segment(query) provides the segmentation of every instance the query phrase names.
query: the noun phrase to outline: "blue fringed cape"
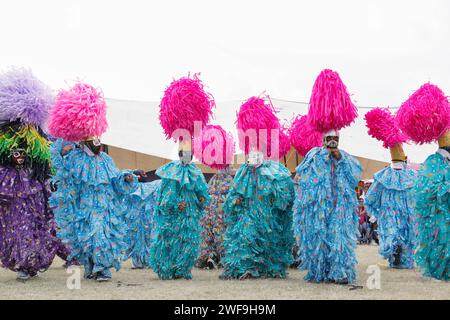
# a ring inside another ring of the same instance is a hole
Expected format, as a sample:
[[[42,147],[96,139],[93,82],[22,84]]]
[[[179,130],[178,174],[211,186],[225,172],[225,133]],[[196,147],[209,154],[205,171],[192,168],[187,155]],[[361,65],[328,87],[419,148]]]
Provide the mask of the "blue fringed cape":
[[[124,197],[124,204],[127,209],[126,219],[128,227],[126,241],[128,245],[127,256],[129,259],[131,258],[135,267],[150,267],[151,243],[151,234],[153,226],[153,219],[157,193],[162,181],[157,179],[156,181],[144,183],[139,183],[138,189],[135,192],[128,196]]]
[[[164,280],[181,278],[192,279],[191,270],[198,256],[200,243],[200,226],[199,221],[203,211],[209,200],[208,190],[204,175],[195,164],[182,165],[179,161],[173,161],[157,170],[156,174],[163,180],[156,196],[156,206],[154,217],[154,231],[152,235],[151,260],[151,268],[158,274],[159,278]],[[186,209],[182,212],[178,205],[184,201],[187,205]],[[203,205],[198,201],[201,197],[205,198]]]
[[[57,170],[54,179],[58,183],[57,191],[50,197],[50,204],[54,207],[55,217],[59,229],[58,236],[73,249],[69,259],[75,259],[85,266],[85,273],[88,275],[99,272],[107,274],[112,267],[119,271],[127,246],[124,240],[127,231],[127,227],[124,217],[126,210],[122,200],[123,196],[134,192],[137,187],[137,177],[130,183],[124,182],[124,176],[131,173],[120,171],[109,156],[103,152],[96,156],[90,155],[84,150],[78,147],[74,149],[63,157],[60,151],[61,145],[55,144],[52,148],[52,155],[53,167]]]
[[[356,237],[358,224],[357,209],[358,205],[355,189],[359,181],[362,170],[357,160],[344,151],[340,150],[342,157],[339,161],[333,158],[325,148],[314,148],[308,153],[303,161],[297,168],[299,191],[294,215],[295,233],[299,249],[300,270],[308,270],[305,280],[313,282],[348,280],[350,284],[356,280],[355,266],[357,262],[355,251],[357,241]]]
[[[224,271],[222,277],[226,279],[234,278],[238,279],[249,273],[253,278],[266,277],[286,277],[286,269],[292,261],[292,206],[295,198],[294,185],[288,170],[278,162],[270,161],[265,161],[259,168],[243,164],[237,172],[224,206],[227,228],[224,241],[225,247],[225,256],[223,260]],[[241,203],[237,204],[237,199],[241,199]]]
[[[422,166],[418,176],[418,180],[414,189],[416,200],[416,212],[418,227],[418,249],[416,255],[416,262],[420,269],[424,270],[425,275],[442,280],[450,280],[450,162],[444,158],[441,154],[437,153],[429,156]]]
[[[395,268],[414,268],[414,257],[413,253],[416,243],[414,209],[414,199],[412,191],[418,175],[414,169],[396,170],[390,167],[377,172],[374,176],[374,182],[369,189],[364,202],[368,213],[377,218],[380,237],[380,244],[379,251],[382,256],[389,261],[391,267],[393,268],[394,254],[399,245],[402,249],[400,265]]]

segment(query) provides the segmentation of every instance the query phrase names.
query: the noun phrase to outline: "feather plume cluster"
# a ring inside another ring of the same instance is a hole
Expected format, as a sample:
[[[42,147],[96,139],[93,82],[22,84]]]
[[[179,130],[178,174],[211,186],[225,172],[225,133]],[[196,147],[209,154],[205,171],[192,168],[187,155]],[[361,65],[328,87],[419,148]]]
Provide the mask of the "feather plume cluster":
[[[298,115],[293,122],[289,130],[289,137],[292,145],[300,155],[304,157],[312,148],[322,146],[322,133],[316,130],[311,124],[308,116],[306,115],[302,116]]]
[[[406,142],[408,138],[398,127],[395,122],[395,118],[387,108],[375,108],[368,112],[365,116],[366,125],[368,129],[368,134],[379,141],[383,142],[384,148],[389,148],[393,147],[398,144]]]
[[[281,158],[285,156],[290,151],[291,147],[291,143],[288,131],[288,128],[287,128],[283,126],[280,128],[279,139],[279,158]]]
[[[401,106],[396,115],[396,121],[401,130],[409,136],[412,140],[418,144],[430,143],[437,139],[449,128],[450,122],[450,108],[449,101],[440,88],[430,83],[426,83],[409,97]]]
[[[272,139],[272,135],[275,134],[272,130],[278,130],[277,138],[279,139],[280,132],[282,129],[279,120],[275,114],[276,112],[269,98],[267,97],[251,97],[241,105],[240,109],[237,114],[237,126],[239,137],[239,143],[240,149],[244,151],[246,155],[253,149],[257,149],[261,151],[267,151],[267,156],[271,156],[273,142]]]
[[[22,68],[13,68],[8,71],[0,75],[0,120],[11,122],[19,120],[24,124],[29,124],[43,128],[47,122],[49,111],[54,99],[51,89],[41,81],[34,76],[30,70]]]
[[[234,139],[231,133],[227,132],[219,125],[207,125],[202,130],[201,134],[194,138],[193,145],[194,155],[204,164],[214,169],[223,169],[228,165],[232,164],[235,151],[235,146]]]
[[[328,69],[324,69],[318,76],[314,84],[309,105],[309,117],[312,125],[319,131],[323,133],[332,130],[339,130],[350,125],[358,116],[356,107],[352,102],[346,87],[340,78],[338,73]]]
[[[96,89],[90,85],[83,83],[76,83],[73,87],[68,90],[62,90],[58,93],[53,107],[50,113],[49,130],[52,135],[59,138],[70,141],[77,142],[91,136],[96,136],[100,137],[107,129],[107,125],[106,112],[107,106],[101,91]]]
[[[194,121],[201,122],[202,127],[209,123],[210,118],[212,115],[212,110],[215,106],[215,102],[213,96],[205,91],[204,86],[196,73],[192,78],[188,76],[177,80],[173,81],[165,91],[160,104],[160,109],[159,120],[167,139],[171,139],[175,130],[180,129],[188,130],[192,137],[194,133]]]

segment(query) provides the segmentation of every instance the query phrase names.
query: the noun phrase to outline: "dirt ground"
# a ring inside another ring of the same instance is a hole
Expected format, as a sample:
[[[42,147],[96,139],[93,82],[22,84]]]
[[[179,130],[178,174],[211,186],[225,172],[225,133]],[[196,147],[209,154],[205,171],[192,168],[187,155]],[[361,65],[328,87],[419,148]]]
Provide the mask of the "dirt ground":
[[[314,284],[308,283],[303,280],[304,273],[291,268],[288,278],[283,280],[267,280],[225,281],[217,279],[221,271],[193,270],[193,280],[160,281],[155,273],[149,270],[131,270],[130,262],[125,263],[120,271],[113,273],[113,279],[106,283],[97,283],[91,280],[81,280],[81,288],[69,290],[67,286],[67,280],[70,275],[62,267],[62,261],[57,259],[49,270],[39,276],[25,283],[17,282],[15,273],[4,269],[0,269],[0,299],[341,299],[450,299],[450,283],[423,278],[416,270],[400,270],[388,269],[377,253],[378,247],[374,245],[370,246],[358,246],[357,252],[359,260],[357,285],[363,286],[352,291],[350,287],[331,284]],[[370,265],[379,266],[381,289],[369,289],[367,281],[371,274],[365,273]]]

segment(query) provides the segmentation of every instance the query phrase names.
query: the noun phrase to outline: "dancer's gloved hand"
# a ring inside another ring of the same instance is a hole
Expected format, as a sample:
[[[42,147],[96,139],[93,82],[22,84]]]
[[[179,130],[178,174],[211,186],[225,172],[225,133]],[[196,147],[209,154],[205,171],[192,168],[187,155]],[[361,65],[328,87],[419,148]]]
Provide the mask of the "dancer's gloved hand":
[[[187,205],[185,201],[181,201],[183,202],[180,202],[178,206],[179,210],[183,212],[187,207]]]
[[[138,170],[133,171],[133,174],[137,176],[138,177],[138,181],[141,182],[145,182],[148,177],[145,171],[140,169]]]
[[[58,189],[58,184],[57,180],[56,182],[51,181],[53,182],[50,182],[50,188],[51,192],[56,192]]]
[[[138,176],[146,177],[146,172],[143,170],[140,169],[133,171],[133,175],[134,174]]]
[[[74,147],[73,145],[67,145],[64,147],[63,148],[61,152],[61,155],[64,156],[68,154]]]
[[[337,160],[339,160],[343,157],[342,156],[340,152],[339,149],[335,148],[327,148],[328,151],[331,155],[332,156]]]
[[[129,183],[133,182],[134,178],[135,177],[131,174],[128,174],[124,176],[124,180]]]

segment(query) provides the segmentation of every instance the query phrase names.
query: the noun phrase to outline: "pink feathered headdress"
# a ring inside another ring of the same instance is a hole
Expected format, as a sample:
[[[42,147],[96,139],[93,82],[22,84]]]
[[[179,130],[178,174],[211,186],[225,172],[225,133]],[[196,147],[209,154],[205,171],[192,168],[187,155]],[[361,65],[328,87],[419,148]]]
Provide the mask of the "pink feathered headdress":
[[[194,122],[200,122],[202,127],[209,123],[210,118],[212,115],[212,108],[216,106],[212,95],[204,91],[204,87],[197,74],[192,77],[184,77],[178,80],[173,81],[165,91],[160,104],[160,111],[159,120],[167,139],[175,138],[173,135],[175,130],[180,129],[188,130],[192,137],[194,134]]]
[[[406,142],[408,138],[405,134],[401,132],[395,122],[395,118],[387,108],[376,108],[365,114],[366,125],[368,129],[368,134],[374,138],[378,140],[383,142],[384,148],[390,148],[402,143]]]
[[[346,87],[340,78],[338,73],[328,69],[325,69],[320,73],[315,82],[310,100],[309,109],[309,117],[312,125],[319,131],[323,133],[332,130],[339,130],[350,125],[357,117],[357,109],[351,100]]]
[[[289,130],[289,135],[291,143],[296,150],[300,155],[304,157],[312,148],[322,146],[322,133],[316,130],[311,124],[308,116],[306,115],[302,116],[298,115],[293,122]]]
[[[239,137],[239,146],[247,155],[252,149],[257,149],[263,152],[266,151],[266,156],[272,157],[271,153],[272,151],[272,134],[271,130],[278,130],[277,138],[279,139],[279,132],[282,130],[278,119],[275,114],[275,110],[269,98],[251,97],[241,105],[240,109],[237,115],[237,126]],[[253,133],[255,134],[254,139],[250,139]]]
[[[401,130],[407,134],[412,140],[418,144],[430,143],[439,138],[449,127],[450,123],[450,108],[448,99],[444,94],[440,88],[432,84],[427,83],[411,95],[401,106],[397,113],[396,120]]]
[[[50,112],[49,129],[51,135],[66,140],[76,142],[81,141],[87,137],[96,136],[100,137],[107,129],[107,125],[106,112],[107,106],[102,92],[89,85],[80,82],[76,84],[68,90],[60,90],[56,98],[55,102]]]
[[[227,132],[219,125],[207,125],[202,129],[202,133],[197,137],[194,140],[193,146],[194,154],[202,163],[214,169],[223,169],[233,163],[233,158],[235,151],[235,146],[234,139],[231,133]]]

